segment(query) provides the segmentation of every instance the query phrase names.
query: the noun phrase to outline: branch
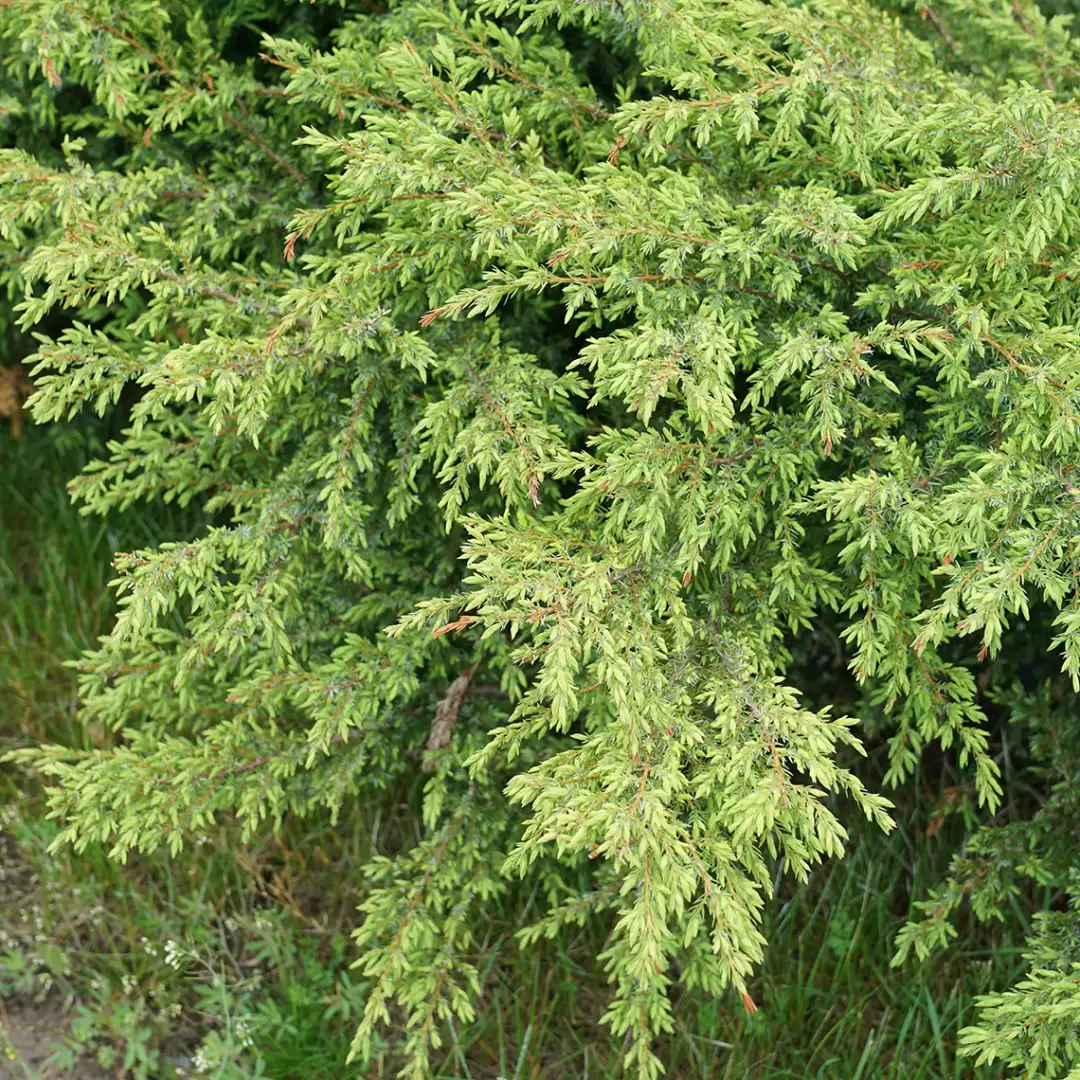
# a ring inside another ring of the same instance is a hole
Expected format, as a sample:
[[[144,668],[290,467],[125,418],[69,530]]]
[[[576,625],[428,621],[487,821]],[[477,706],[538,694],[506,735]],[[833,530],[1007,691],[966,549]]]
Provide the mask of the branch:
[[[428,773],[434,772],[436,767],[433,754],[450,744],[459,710],[479,664],[474,664],[464,670],[450,685],[445,695],[438,703],[435,716],[426,746],[427,753],[421,767],[423,772]]]

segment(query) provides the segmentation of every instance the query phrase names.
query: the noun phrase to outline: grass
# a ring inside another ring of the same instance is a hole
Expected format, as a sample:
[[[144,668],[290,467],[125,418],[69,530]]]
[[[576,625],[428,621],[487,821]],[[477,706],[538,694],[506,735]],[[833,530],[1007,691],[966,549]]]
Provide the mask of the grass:
[[[202,1056],[207,1076],[315,1080],[350,1076],[345,1060],[365,988],[349,968],[360,867],[375,846],[385,853],[416,835],[407,792],[379,807],[357,808],[331,831],[323,822],[296,822],[256,845],[240,846],[226,821],[206,842],[174,859],[142,858],[120,868],[98,851],[48,853],[56,826],[43,819],[41,792],[9,770],[0,773],[0,996],[60,999],[69,1010],[70,1029],[55,1051],[57,1063],[72,1065],[86,1055],[132,1080],[190,1074]],[[896,814],[902,825],[887,839],[856,824],[847,859],[824,866],[805,887],[783,882],[766,915],[769,950],[751,990],[760,1010],[750,1017],[735,1000],[679,999],[675,1031],[661,1050],[670,1076],[689,1078],[940,1080],[981,1075],[953,1054],[956,1032],[971,1020],[975,995],[1014,980],[1021,968],[1017,939],[1001,928],[968,927],[947,959],[891,970],[891,941],[908,913],[909,903],[941,874],[958,835],[948,823],[931,838],[925,834],[928,799],[907,793]],[[103,521],[81,517],[68,502],[63,483],[93,451],[92,442],[72,431],[49,435],[30,427],[17,443],[0,431],[0,748],[42,739],[89,745],[77,718],[74,679],[64,664],[106,629],[114,611],[106,587],[111,553],[190,533],[198,525],[196,514],[162,506],[135,509]],[[482,1005],[475,1023],[454,1029],[432,1075],[470,1080],[617,1076],[619,1055],[600,1024],[607,992],[591,959],[602,950],[607,927],[591,923],[575,940],[520,952],[513,939],[528,898],[514,895],[487,928]],[[394,1075],[389,1053],[375,1075]]]
[[[58,427],[49,433],[32,426],[16,441],[0,426],[0,708],[6,735],[85,742],[85,733],[75,721],[75,682],[61,661],[75,657],[107,630],[115,609],[105,584],[112,578],[110,563],[113,552],[151,545],[170,536],[184,536],[198,524],[198,513],[158,504],[104,518],[83,516],[70,500],[64,483],[100,450],[106,431],[101,425],[91,428]]]

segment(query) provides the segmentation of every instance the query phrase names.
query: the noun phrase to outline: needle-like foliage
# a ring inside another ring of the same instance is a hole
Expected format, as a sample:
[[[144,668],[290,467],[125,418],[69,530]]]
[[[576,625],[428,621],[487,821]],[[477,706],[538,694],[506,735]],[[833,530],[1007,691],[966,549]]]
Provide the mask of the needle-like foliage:
[[[407,1077],[423,1078],[454,1017],[468,1021],[478,999],[485,910],[521,877],[539,896],[521,941],[562,935],[588,917],[608,918],[609,1025],[632,1077],[657,1077],[676,986],[754,1004],[749,989],[778,858],[797,879],[844,849],[843,814],[863,813],[888,829],[888,803],[851,772],[858,719],[890,729],[890,782],[905,779],[930,743],[954,754],[988,815],[1002,796],[987,710],[1011,710],[1053,777],[1033,821],[987,822],[899,944],[924,956],[948,938],[950,913],[970,899],[982,915],[998,912],[1022,875],[1065,888],[1078,861],[1075,692],[1080,675],[1080,314],[1079,53],[1066,18],[1047,20],[1029,0],[513,0],[397,0],[358,9],[145,0],[1,0],[0,211],[4,282],[20,297],[8,339],[32,333],[35,420],[126,407],[128,429],[70,488],[90,513],[156,496],[202,503],[215,523],[202,534],[115,557],[121,616],[80,667],[83,718],[116,734],[101,751],[39,745],[15,755],[47,777],[63,843],[107,845],[115,856],[184,844],[225,811],[253,834],[292,814],[329,814],[423,776],[425,837],[412,849],[373,864],[357,943],[370,994],[352,1052],[360,1076],[388,1034]],[[1008,1059],[1030,1077],[1080,1076],[1080,927],[1074,906],[1039,923],[1030,980],[988,1001],[963,1046],[981,1060]],[[1020,690],[1014,640],[1055,657],[1068,682],[1043,698]],[[854,689],[846,716],[815,696],[823,635],[831,634]]]

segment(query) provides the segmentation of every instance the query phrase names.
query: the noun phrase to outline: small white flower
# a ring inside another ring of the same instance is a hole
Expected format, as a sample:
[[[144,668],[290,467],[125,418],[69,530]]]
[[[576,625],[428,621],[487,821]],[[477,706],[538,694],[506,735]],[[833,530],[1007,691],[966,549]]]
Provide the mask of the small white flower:
[[[175,970],[179,970],[183,959],[185,955],[185,950],[174,941],[170,939],[166,942],[164,950],[164,958],[166,963]]]
[[[240,1043],[243,1048],[250,1048],[253,1044],[253,1039],[250,1032],[251,1021],[249,1017],[243,1016],[237,1018],[234,1027],[235,1034],[238,1038]]]

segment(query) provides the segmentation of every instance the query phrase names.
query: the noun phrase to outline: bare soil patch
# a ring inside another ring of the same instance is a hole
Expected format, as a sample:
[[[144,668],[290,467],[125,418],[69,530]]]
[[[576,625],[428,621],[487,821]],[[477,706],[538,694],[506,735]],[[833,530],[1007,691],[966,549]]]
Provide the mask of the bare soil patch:
[[[0,1080],[58,1080],[70,1078],[72,1074],[58,1069],[47,1062],[51,1053],[50,1044],[60,1041],[66,1029],[66,1015],[59,1002],[48,999],[39,1003],[24,1001],[0,1002],[0,1024],[3,1028],[0,1038]],[[95,1061],[84,1061],[79,1064],[76,1074],[79,1080],[115,1080],[114,1075],[103,1069]],[[15,1057],[12,1061],[4,1051],[6,1044],[14,1048]]]

